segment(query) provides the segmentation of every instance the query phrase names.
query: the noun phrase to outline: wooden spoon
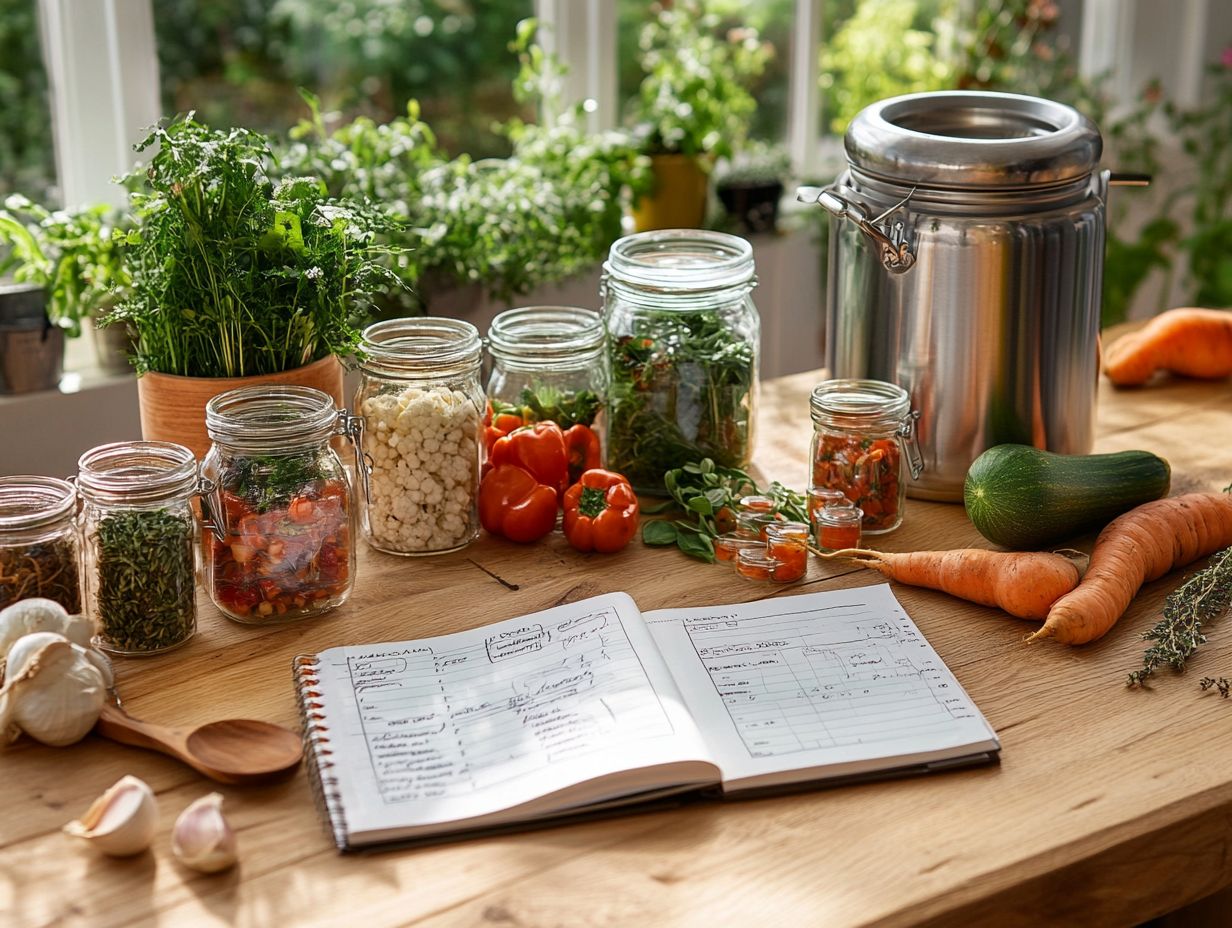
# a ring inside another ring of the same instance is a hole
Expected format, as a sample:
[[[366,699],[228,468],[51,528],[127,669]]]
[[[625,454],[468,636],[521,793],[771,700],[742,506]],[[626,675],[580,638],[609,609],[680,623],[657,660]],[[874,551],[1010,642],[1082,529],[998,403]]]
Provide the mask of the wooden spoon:
[[[104,737],[123,744],[154,750],[179,759],[206,776],[222,783],[241,785],[269,781],[292,773],[302,761],[303,747],[300,737],[292,731],[268,722],[243,719],[230,719],[215,721],[190,729],[158,725],[135,719],[113,704],[104,705],[95,730]]]

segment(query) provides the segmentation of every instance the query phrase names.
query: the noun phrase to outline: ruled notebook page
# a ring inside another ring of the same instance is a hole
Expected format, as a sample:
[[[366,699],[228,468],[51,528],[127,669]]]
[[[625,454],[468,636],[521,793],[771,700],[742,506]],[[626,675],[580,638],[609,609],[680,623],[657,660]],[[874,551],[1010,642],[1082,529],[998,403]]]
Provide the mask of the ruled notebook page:
[[[345,831],[355,844],[404,837],[414,829],[490,815],[573,786],[634,768],[675,767],[672,782],[717,782],[717,772],[633,601],[626,594],[610,594],[457,634],[398,643],[333,648],[317,654],[321,713],[318,726],[329,738],[331,769],[345,817]],[[570,794],[567,805],[603,801],[618,784],[609,784],[609,789]],[[649,788],[645,777],[635,783],[637,789]]]
[[[649,612],[644,616],[722,773],[727,791],[872,772],[951,759],[999,750],[995,733],[884,583],[857,589],[781,597],[739,605]]]

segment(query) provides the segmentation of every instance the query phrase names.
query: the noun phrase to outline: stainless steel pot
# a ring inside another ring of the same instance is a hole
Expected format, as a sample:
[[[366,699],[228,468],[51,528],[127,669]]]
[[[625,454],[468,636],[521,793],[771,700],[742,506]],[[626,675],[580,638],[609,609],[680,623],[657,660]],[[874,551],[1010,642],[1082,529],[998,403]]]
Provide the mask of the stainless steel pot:
[[[1105,197],[1111,174],[1097,171],[1103,143],[1096,125],[1072,108],[1046,100],[1009,94],[963,91],[906,95],[882,101],[859,112],[844,137],[849,167],[829,188],[801,188],[798,199],[819,204],[831,213],[826,361],[831,377],[881,379],[907,388],[920,415],[919,438],[926,468],[907,493],[925,499],[960,500],[967,466],[987,447],[1014,441],[1062,453],[1086,453],[1092,447],[1098,364],[1098,335],[1104,247]]]

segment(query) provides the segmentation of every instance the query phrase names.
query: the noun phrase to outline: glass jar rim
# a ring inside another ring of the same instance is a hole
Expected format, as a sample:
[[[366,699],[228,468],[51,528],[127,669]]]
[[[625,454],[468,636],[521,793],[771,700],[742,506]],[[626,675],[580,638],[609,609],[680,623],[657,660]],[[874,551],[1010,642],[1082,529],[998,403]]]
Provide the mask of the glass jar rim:
[[[449,372],[468,373],[481,367],[483,346],[477,327],[464,320],[441,317],[417,317],[388,320],[372,324],[363,330],[361,338],[361,367],[365,370],[389,375],[408,374],[413,376]]]
[[[69,481],[56,478],[33,475],[0,476],[0,530],[20,530],[44,527],[68,520],[76,513],[77,491]]]
[[[82,454],[78,461],[77,484],[84,498],[90,501],[143,503],[186,498],[196,492],[199,480],[197,459],[190,449],[176,443],[157,441],[132,441],[104,444]]]
[[[604,345],[606,332],[600,313],[579,307],[544,305],[514,308],[502,312],[494,318],[488,330],[489,351],[495,359],[534,360],[549,363],[553,361],[600,354]]]
[[[613,280],[636,289],[659,293],[706,293],[754,284],[755,270],[752,247],[746,239],[728,233],[691,229],[671,229],[626,235],[612,244],[603,271]]]
[[[863,521],[864,514],[862,509],[854,505],[849,507],[837,506],[824,507],[815,511],[815,518],[817,522],[830,524],[835,526],[858,525]]]
[[[862,427],[898,427],[910,413],[910,397],[906,390],[892,383],[868,379],[833,379],[817,384],[810,394],[810,413],[815,423],[853,428]]]
[[[206,404],[206,426],[209,437],[219,445],[237,450],[261,453],[296,451],[327,441],[336,433],[340,412],[331,396],[321,390],[302,386],[283,385],[242,387],[216,395]]]

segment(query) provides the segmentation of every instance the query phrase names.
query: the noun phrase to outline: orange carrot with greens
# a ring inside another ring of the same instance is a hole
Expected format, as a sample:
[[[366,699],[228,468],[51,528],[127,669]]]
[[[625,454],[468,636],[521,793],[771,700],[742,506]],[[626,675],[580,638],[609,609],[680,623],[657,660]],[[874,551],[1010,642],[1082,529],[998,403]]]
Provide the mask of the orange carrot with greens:
[[[1145,383],[1160,369],[1188,377],[1218,380],[1232,374],[1232,312],[1197,308],[1176,308],[1155,317],[1142,329],[1119,338],[1105,350],[1104,366],[1106,375],[1116,386],[1136,386]]]
[[[1053,603],[1078,585],[1081,572],[1073,560],[1059,554],[1020,552],[1000,552],[978,549],[892,553],[857,548],[840,550],[825,556],[846,557],[881,573],[888,578],[905,584],[939,590],[981,605],[996,607],[1018,618],[1043,620]]]
[[[1197,493],[1145,503],[1109,523],[1097,538],[1087,573],[1074,591],[1060,598],[1049,611],[1044,626],[1029,639],[1050,638],[1073,645],[1094,641],[1108,632],[1122,615],[1144,582],[1155,580],[1174,569],[1232,545],[1232,495],[1225,493]]]

